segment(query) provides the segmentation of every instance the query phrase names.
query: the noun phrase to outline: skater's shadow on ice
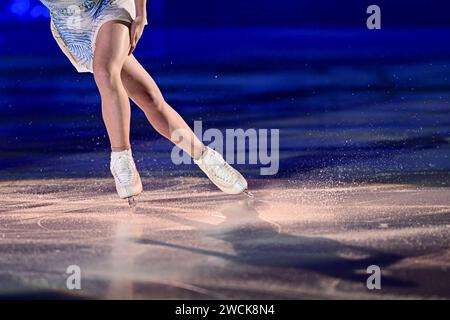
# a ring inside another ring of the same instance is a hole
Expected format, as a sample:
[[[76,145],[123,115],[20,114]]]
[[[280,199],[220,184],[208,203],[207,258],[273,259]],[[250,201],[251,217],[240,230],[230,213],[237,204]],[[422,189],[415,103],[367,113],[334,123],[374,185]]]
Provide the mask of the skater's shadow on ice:
[[[229,261],[264,267],[293,268],[308,270],[337,278],[365,283],[368,277],[366,270],[368,266],[377,265],[382,269],[400,260],[403,256],[381,252],[371,249],[348,245],[341,242],[323,237],[311,237],[287,234],[282,232],[277,224],[263,219],[256,208],[255,202],[243,201],[235,201],[222,206],[219,211],[225,218],[223,222],[216,225],[190,220],[179,216],[171,215],[164,215],[164,217],[174,222],[192,227],[209,237],[228,242],[232,247],[235,253],[234,255],[212,250],[195,248],[184,245],[167,243],[150,239],[138,239],[139,243],[168,247],[221,258]],[[413,282],[408,282],[383,275],[383,285],[392,286],[413,286]]]

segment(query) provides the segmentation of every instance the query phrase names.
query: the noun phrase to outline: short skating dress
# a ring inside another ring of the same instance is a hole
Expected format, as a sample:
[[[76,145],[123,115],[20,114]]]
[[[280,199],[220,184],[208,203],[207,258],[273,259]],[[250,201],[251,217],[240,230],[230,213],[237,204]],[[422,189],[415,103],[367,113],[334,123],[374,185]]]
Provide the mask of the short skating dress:
[[[50,10],[51,20],[51,30],[54,37],[61,49],[79,72],[93,72],[93,59],[97,34],[102,25],[111,20],[118,20],[131,23],[136,18],[136,12],[134,0],[40,0]]]

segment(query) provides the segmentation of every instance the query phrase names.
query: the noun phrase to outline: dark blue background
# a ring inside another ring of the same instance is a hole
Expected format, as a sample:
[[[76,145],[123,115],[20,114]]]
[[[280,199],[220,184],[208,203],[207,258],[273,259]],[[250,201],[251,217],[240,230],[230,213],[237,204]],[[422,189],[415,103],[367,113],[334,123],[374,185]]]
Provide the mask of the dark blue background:
[[[159,25],[172,26],[294,26],[359,26],[366,20],[362,13],[370,4],[376,4],[383,8],[383,18],[386,26],[450,26],[449,14],[450,10],[450,3],[445,0],[420,0],[416,1],[402,0],[380,0],[376,1],[358,0],[333,1],[329,0],[304,1],[298,0],[226,0],[194,0],[190,1],[180,0],[150,0],[148,4],[151,13],[152,21]],[[0,5],[1,21],[14,22],[41,19],[48,15],[37,0],[3,0]]]
[[[168,101],[192,124],[194,120],[204,120],[204,128],[277,128],[281,130],[281,166],[279,176],[295,177],[310,175],[320,180],[395,181],[448,184],[450,146],[450,35],[449,2],[444,0],[424,1],[341,1],[193,0],[149,1],[149,24],[135,54],[158,82]],[[48,13],[34,0],[7,0],[0,3],[0,179],[35,178],[108,175],[108,143],[100,114],[100,99],[91,75],[77,73],[58,48],[49,31]],[[199,174],[190,167],[173,167],[168,156],[171,145],[156,134],[148,125],[143,114],[133,107],[133,147],[143,175]],[[382,30],[372,31],[366,29],[366,9],[369,4],[379,4],[382,11]],[[241,168],[250,176],[257,177],[258,167],[248,165]]]

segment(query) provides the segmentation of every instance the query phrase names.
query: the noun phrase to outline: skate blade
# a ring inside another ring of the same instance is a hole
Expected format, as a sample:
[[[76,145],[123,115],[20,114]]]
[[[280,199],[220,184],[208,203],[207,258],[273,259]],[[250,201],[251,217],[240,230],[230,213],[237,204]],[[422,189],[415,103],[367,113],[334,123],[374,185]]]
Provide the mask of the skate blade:
[[[131,207],[129,208],[135,208],[137,204],[137,203],[134,196],[127,198],[129,206]]]
[[[252,194],[248,189],[246,189],[242,192],[245,194],[250,198],[254,198],[253,192]]]

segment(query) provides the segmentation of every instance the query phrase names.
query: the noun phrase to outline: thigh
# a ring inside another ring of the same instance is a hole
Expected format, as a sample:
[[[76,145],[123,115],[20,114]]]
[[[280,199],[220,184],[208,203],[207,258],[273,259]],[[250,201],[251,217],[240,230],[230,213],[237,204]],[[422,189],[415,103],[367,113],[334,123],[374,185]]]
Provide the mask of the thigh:
[[[93,64],[94,74],[99,70],[104,71],[121,70],[126,59],[127,59],[130,46],[130,37],[129,24],[121,21],[109,21],[101,27],[97,35],[94,54]]]
[[[132,54],[126,60],[123,66],[121,73],[122,82],[130,98],[137,104],[142,107],[146,107],[149,102],[153,104],[160,104],[164,102],[162,94],[154,80]]]

